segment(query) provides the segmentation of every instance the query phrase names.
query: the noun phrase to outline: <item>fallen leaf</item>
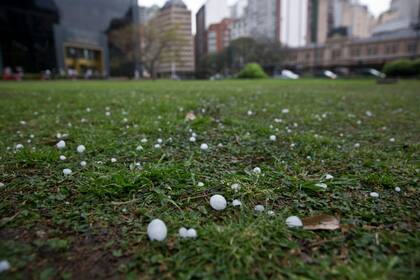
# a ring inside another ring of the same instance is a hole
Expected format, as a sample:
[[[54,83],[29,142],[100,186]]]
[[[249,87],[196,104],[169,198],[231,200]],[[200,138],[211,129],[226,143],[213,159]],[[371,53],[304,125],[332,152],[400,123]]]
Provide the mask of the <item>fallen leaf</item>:
[[[188,121],[194,121],[196,118],[196,114],[195,116],[194,112],[190,111],[192,112],[188,112],[185,118],[187,122]]]
[[[317,215],[319,216],[315,216],[302,219],[303,225],[303,229],[308,230],[336,230],[340,228],[340,224],[339,220],[335,217],[327,215]]]

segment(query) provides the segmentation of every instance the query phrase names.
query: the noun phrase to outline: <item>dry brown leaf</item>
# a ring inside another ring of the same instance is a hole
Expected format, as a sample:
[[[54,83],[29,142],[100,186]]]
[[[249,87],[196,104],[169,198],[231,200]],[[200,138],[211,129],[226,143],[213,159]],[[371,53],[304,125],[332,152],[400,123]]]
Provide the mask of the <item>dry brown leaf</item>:
[[[186,121],[194,121],[196,118],[196,114],[195,116],[194,112],[190,111],[192,112],[188,112],[185,118]]]
[[[327,215],[320,215],[316,216],[310,217],[302,219],[303,224],[303,228],[307,230],[336,230],[340,228],[340,224],[339,220],[335,217]]]

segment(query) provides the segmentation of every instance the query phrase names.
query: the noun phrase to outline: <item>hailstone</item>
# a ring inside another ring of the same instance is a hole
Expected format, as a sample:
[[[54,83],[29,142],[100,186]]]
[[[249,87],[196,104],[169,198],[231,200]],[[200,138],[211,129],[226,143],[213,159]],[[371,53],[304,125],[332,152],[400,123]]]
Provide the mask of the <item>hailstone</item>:
[[[86,161],[81,161],[80,163],[81,167],[86,167],[87,163]]]
[[[378,198],[379,197],[379,193],[375,192],[371,192],[370,195],[372,198]]]
[[[147,228],[147,232],[148,236],[151,241],[155,240],[158,241],[164,241],[167,235],[167,228],[165,224],[162,220],[158,219],[153,219],[149,224]]]
[[[261,172],[261,168],[257,167],[256,166],[253,170],[254,173],[256,174],[260,174]]]
[[[195,229],[189,228],[191,229],[188,229],[187,233],[187,237],[189,238],[193,238],[193,239],[197,238],[197,231]]]
[[[63,172],[64,175],[68,175],[72,174],[72,170],[70,169],[64,169]]]
[[[209,149],[209,148],[208,144],[203,143],[202,145],[201,143],[200,149],[204,151]]]
[[[7,271],[11,268],[11,267],[10,263],[6,260],[2,260],[1,262],[0,260],[0,273]]]
[[[276,135],[271,135],[270,137],[270,141],[276,141],[277,139]]]
[[[179,233],[180,237],[185,238],[189,237],[188,236],[187,234],[188,230],[184,227],[183,227],[179,229]]]
[[[265,209],[263,205],[256,205],[254,209],[256,212],[263,212]]]
[[[226,200],[223,196],[219,195],[213,195],[210,199],[210,203],[211,207],[215,210],[220,211],[225,209],[227,204]]]
[[[303,224],[300,218],[296,216],[291,216],[286,219],[286,224],[289,228],[293,228],[302,227],[303,225]]]
[[[59,149],[63,149],[67,146],[66,145],[65,141],[62,140],[60,141],[56,144],[56,147]]]
[[[86,148],[84,145],[79,145],[77,148],[77,152],[80,153],[80,154],[85,152]]]
[[[240,200],[236,199],[232,201],[232,205],[235,207],[240,207],[242,204]]]

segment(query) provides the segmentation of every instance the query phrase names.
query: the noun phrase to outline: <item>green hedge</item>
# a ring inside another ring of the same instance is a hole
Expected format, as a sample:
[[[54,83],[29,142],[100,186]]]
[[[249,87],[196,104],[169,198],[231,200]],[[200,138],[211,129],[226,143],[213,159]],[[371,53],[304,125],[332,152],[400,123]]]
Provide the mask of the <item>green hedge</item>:
[[[411,60],[401,59],[403,60],[398,60],[387,63],[384,67],[383,71],[387,76],[392,77],[414,77],[412,76],[420,75],[420,60]]]
[[[238,78],[241,79],[265,79],[268,77],[267,75],[259,64],[255,63],[250,63],[245,66],[243,70],[239,73]]]

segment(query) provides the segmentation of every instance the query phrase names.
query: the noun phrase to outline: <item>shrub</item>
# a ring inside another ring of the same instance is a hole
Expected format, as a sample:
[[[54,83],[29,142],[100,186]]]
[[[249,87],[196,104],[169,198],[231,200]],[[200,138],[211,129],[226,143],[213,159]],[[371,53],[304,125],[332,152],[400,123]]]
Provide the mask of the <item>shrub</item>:
[[[250,63],[245,66],[243,70],[239,73],[238,78],[241,79],[265,79],[268,77],[267,75],[259,64],[255,63]]]
[[[407,60],[399,60],[391,62],[390,62],[385,65],[383,70],[386,75],[392,77],[407,77],[414,76],[416,73],[415,64],[413,61]]]
[[[420,59],[416,59],[418,60],[413,61],[413,67],[416,75],[419,76],[420,76]]]

